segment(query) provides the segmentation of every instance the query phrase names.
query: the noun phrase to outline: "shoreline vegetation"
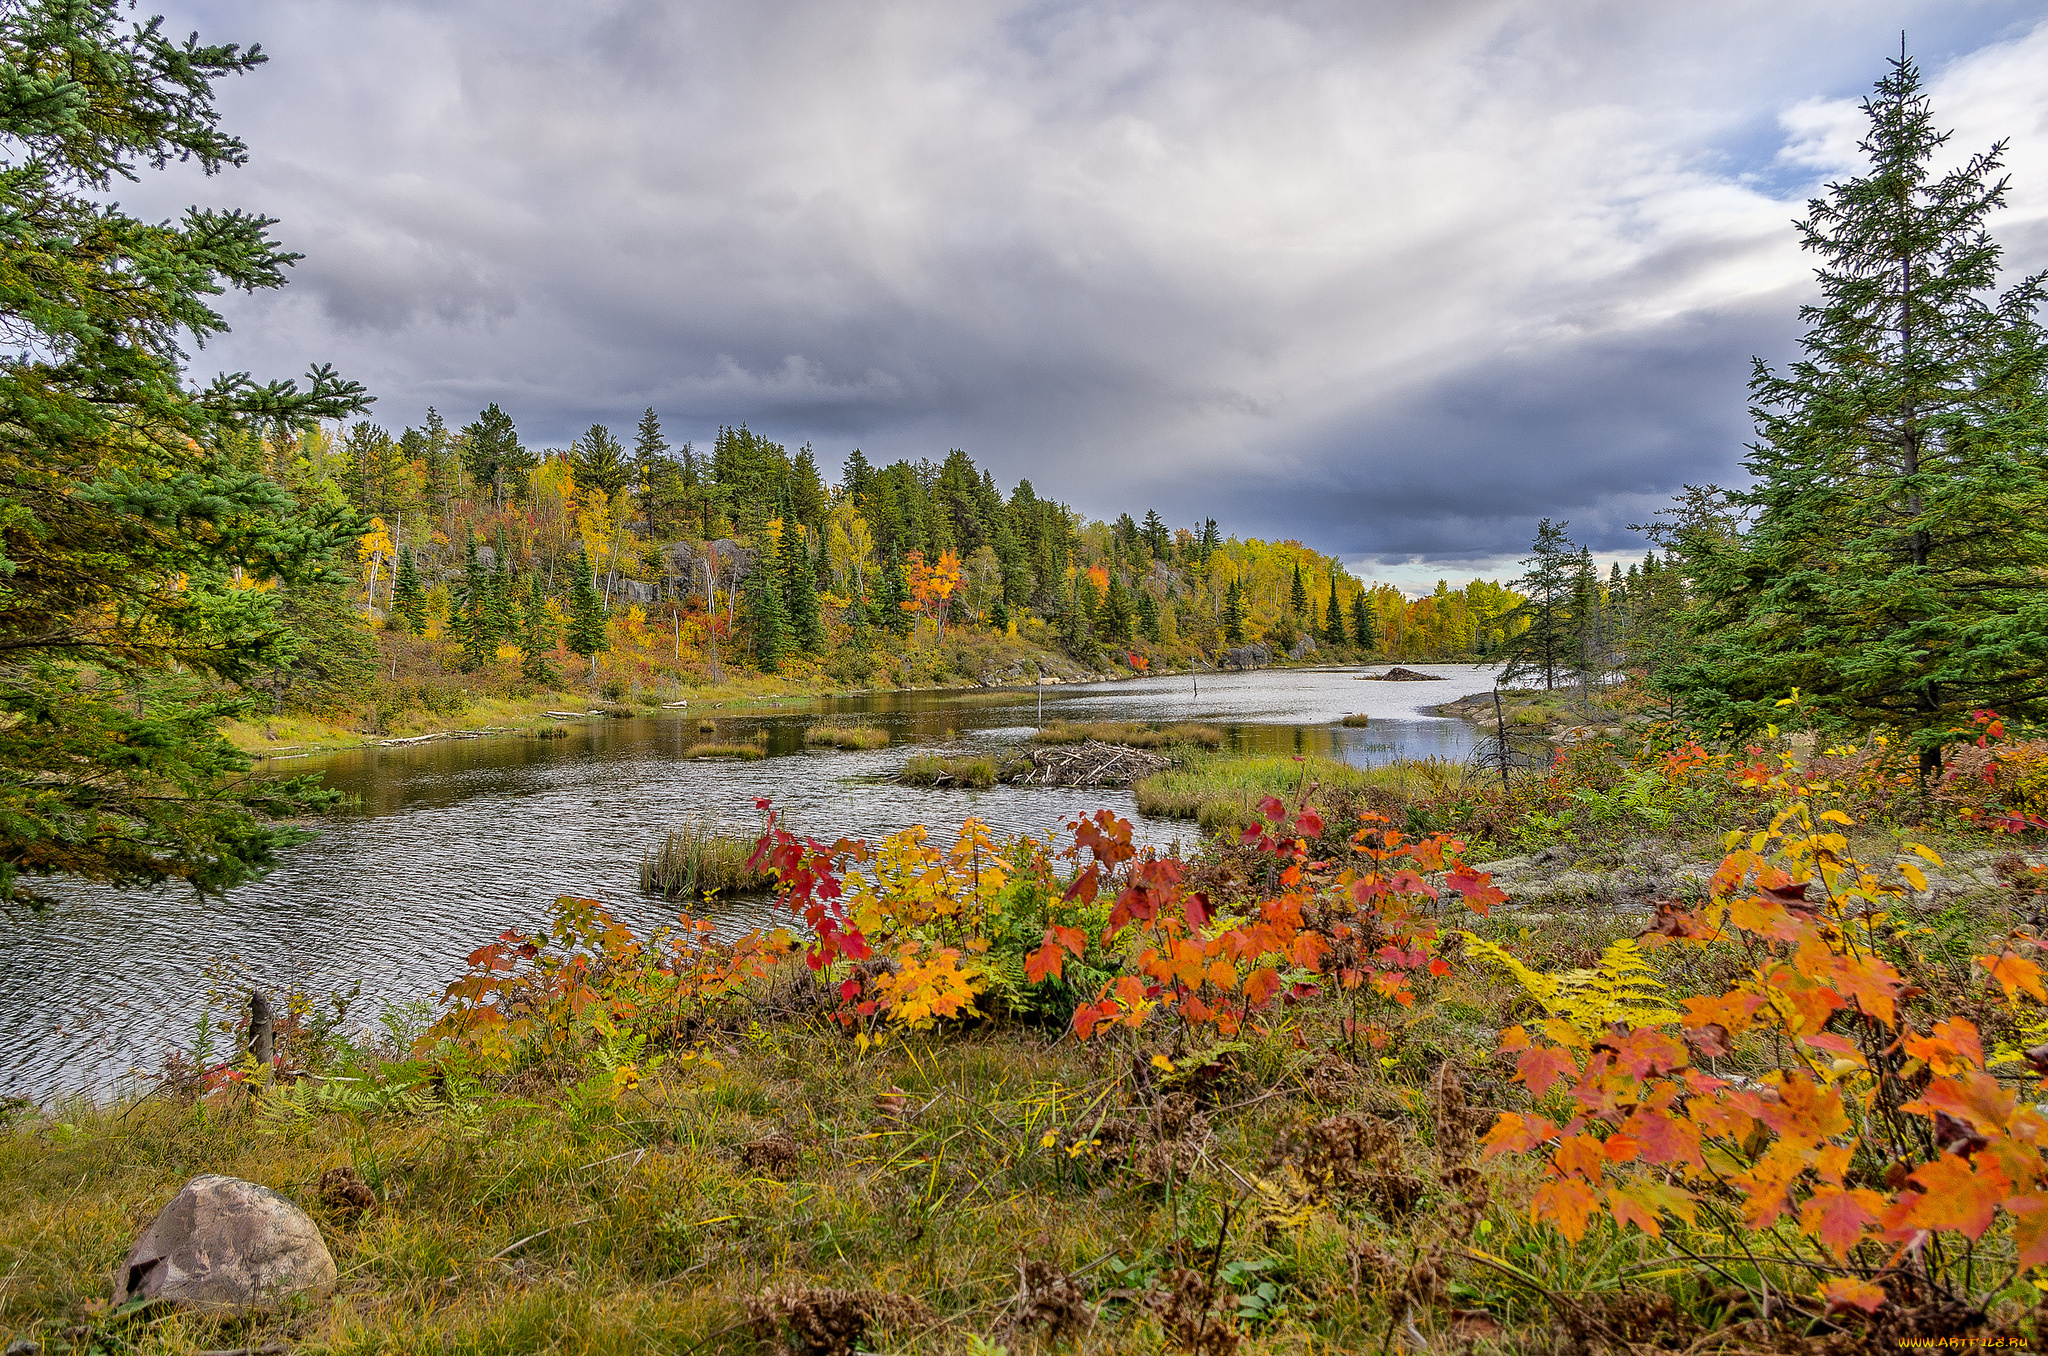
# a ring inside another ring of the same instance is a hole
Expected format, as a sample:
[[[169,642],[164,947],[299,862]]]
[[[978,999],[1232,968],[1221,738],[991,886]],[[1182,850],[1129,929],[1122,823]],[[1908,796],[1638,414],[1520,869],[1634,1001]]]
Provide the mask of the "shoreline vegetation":
[[[1862,975],[1897,1006],[1888,1041],[1968,1007],[1985,1032],[2048,1012],[1996,982],[2014,919],[2048,904],[2048,854],[1985,831],[1997,814],[2048,801],[2048,741],[1988,736],[1990,778],[1961,777],[1929,800],[1899,789],[1900,753],[1881,740],[1824,748],[1785,734],[1746,754],[1714,754],[1663,724],[1634,739],[1568,739],[1556,764],[1499,782],[1441,763],[1362,768],[1178,746],[1179,765],[1139,787],[1201,821],[1197,845],[1162,858],[1131,855],[1110,815],[1077,820],[1067,841],[1000,840],[970,821],[846,850],[693,824],[649,853],[642,880],[687,911],[665,937],[635,937],[590,901],[562,899],[547,927],[487,944],[440,1003],[398,1003],[376,1020],[332,994],[284,994],[272,1065],[251,1063],[241,994],[219,993],[212,1023],[139,1102],[16,1107],[0,1144],[0,1319],[57,1351],[249,1349],[280,1341],[305,1352],[583,1350],[1170,1353],[1372,1349],[1389,1328],[1474,1356],[1644,1349],[1888,1351],[1898,1332],[2037,1340],[2038,1305],[2002,1282],[2023,1239],[2003,1223],[1972,1238],[1976,1283],[1951,1269],[1870,1309],[1832,1303],[1888,1252],[1866,1223],[1819,1277],[1800,1231],[1757,1226],[1744,1188],[1724,1197],[1658,1148],[1598,1156],[1585,1214],[1545,1204],[1572,1185],[1555,1134],[1622,1020],[1693,1078],[1789,1089],[1800,1035],[1742,998],[1803,948],[1853,958],[1795,912],[1750,917],[1756,884],[1822,845],[1893,920],[1872,933],[1828,896],[1818,908],[1886,965],[1920,964],[1914,983]],[[103,1275],[149,1213],[200,1170],[268,1185],[311,1211],[348,1282],[332,1300],[233,1317],[105,1307]],[[1780,1146],[1885,1135],[1838,1072],[1847,1124],[1663,1122],[1713,1151],[1718,1173],[1754,1173]],[[722,937],[687,910],[716,894],[760,891],[766,865],[782,874],[778,928]],[[1716,1237],[1739,1249],[1710,1286],[1679,1262]],[[1937,1168],[1958,1150],[1886,1148]],[[1830,1187],[1794,1181],[1792,1217]],[[1815,968],[1801,993],[1851,982]]]

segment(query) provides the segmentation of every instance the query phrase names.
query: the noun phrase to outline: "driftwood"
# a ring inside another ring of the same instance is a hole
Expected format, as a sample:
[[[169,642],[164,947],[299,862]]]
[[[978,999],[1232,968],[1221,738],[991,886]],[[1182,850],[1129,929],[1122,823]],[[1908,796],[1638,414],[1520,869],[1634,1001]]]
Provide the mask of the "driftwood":
[[[1422,673],[1398,666],[1382,674],[1360,674],[1361,679],[1375,681],[1444,681],[1440,676]]]
[[[1137,780],[1172,766],[1168,758],[1129,746],[1092,740],[1081,743],[1033,748],[1027,758],[1018,759],[1003,769],[1002,780],[1016,784],[1031,785],[1092,787],[1129,786]]]

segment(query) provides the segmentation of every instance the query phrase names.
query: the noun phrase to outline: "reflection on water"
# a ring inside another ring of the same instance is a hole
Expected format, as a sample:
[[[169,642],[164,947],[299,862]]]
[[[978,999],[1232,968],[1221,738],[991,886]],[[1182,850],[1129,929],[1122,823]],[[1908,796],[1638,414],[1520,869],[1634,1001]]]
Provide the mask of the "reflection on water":
[[[1106,807],[1133,820],[1139,841],[1166,845],[1192,826],[1138,816],[1129,792],[1013,787],[976,791],[914,789],[882,780],[902,763],[906,744],[988,747],[1022,741],[1039,719],[1201,721],[1222,727],[1237,750],[1323,754],[1359,764],[1470,753],[1469,727],[1416,710],[1489,687],[1488,669],[1428,666],[1450,681],[1425,684],[1361,682],[1353,670],[1202,676],[1198,695],[1187,676],[1017,693],[887,693],[796,702],[771,713],[714,718],[720,741],[765,737],[770,758],[741,764],[683,761],[681,752],[704,738],[693,715],[574,723],[566,740],[499,737],[351,751],[273,763],[280,772],[318,771],[354,799],[268,877],[211,902],[182,891],[120,892],[77,887],[50,915],[0,924],[0,1093],[44,1097],[67,1091],[114,1092],[129,1068],[155,1068],[164,1050],[186,1041],[203,1004],[208,964],[234,958],[236,972],[278,989],[301,983],[316,992],[362,982],[367,1007],[437,993],[471,949],[507,926],[533,924],[559,893],[598,896],[639,929],[669,921],[672,909],[638,892],[638,861],[661,831],[705,817],[743,831],[758,826],[754,797],[770,797],[799,829],[822,837],[882,835],[918,822],[944,827],[973,814],[1003,832],[1051,833],[1074,814]],[[802,732],[822,714],[866,719],[891,731],[892,746],[874,751],[807,751]],[[1333,722],[1357,711],[1374,717],[1369,728],[1343,728]]]

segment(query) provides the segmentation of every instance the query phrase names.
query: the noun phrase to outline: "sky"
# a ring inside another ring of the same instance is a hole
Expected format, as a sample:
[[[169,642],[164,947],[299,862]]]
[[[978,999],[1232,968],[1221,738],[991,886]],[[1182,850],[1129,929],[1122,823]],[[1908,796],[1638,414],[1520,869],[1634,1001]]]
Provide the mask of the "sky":
[[[2012,204],[1994,223],[2014,276],[2048,267],[2048,20],[2040,0],[1729,0],[1706,6],[1615,0],[1269,0],[1022,4],[463,0],[188,0],[165,11],[171,30],[264,46],[270,63],[222,86],[223,123],[249,143],[250,164],[209,180],[177,166],[123,192],[130,209],[166,216],[195,201],[262,211],[302,260],[287,290],[223,301],[234,331],[194,355],[194,367],[277,377],[328,361],[378,395],[371,417],[396,432],[435,406],[455,425],[496,401],[532,447],[562,447],[593,421],[624,435],[650,405],[677,444],[741,422],[835,469],[856,445],[875,463],[966,450],[1007,489],[1021,477],[1093,518],[1155,509],[1176,526],[1214,517],[1227,535],[1299,540],[1387,583],[1514,574],[1539,518],[1560,519],[1603,559],[1641,553],[1640,523],[1685,484],[1740,480],[1750,360],[1793,354],[1812,277],[1791,222],[1825,182],[1858,172],[1859,101],[1908,33],[1958,160],[2006,137]]]

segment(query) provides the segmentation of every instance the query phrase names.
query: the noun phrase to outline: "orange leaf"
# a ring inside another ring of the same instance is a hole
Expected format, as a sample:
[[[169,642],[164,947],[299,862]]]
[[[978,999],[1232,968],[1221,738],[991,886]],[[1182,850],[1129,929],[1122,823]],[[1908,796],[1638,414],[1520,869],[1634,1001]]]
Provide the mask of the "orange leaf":
[[[1553,1157],[1553,1165],[1558,1173],[1578,1176],[1590,1180],[1598,1180],[1603,1173],[1607,1157],[1601,1141],[1593,1135],[1581,1133],[1568,1136],[1561,1141]]]
[[[1579,1068],[1572,1054],[1558,1046],[1526,1048],[1517,1060],[1518,1080],[1523,1082],[1533,1096],[1542,1096],[1559,1077],[1578,1074]]]
[[[1608,1188],[1606,1194],[1610,1212],[1618,1224],[1632,1224],[1642,1231],[1654,1237],[1661,1236],[1661,1229],[1656,1210],[1629,1192],[1619,1188]]]
[[[1546,1142],[1558,1132],[1554,1124],[1540,1115],[1525,1117],[1517,1113],[1502,1113],[1483,1141],[1482,1157],[1490,1157],[1506,1152],[1528,1152]]]
[[[1546,1219],[1571,1243],[1576,1244],[1587,1230],[1589,1215],[1599,1202],[1592,1188],[1578,1181],[1563,1180],[1547,1182],[1537,1189],[1531,1199],[1531,1218]]]
[[[1945,1154],[1913,1171],[1911,1177],[1925,1192],[1907,1213],[1905,1222],[1913,1227],[1932,1229],[1953,1229],[1972,1239],[1979,1237],[1991,1224],[1996,1207],[2012,1186],[1997,1164],[1987,1158],[1973,1162],[1952,1154]]]
[[[1828,1312],[1835,1313],[1852,1306],[1872,1313],[1887,1301],[1887,1297],[1882,1288],[1872,1282],[1848,1277],[1828,1279],[1820,1288],[1820,1293],[1826,1301]]]
[[[1253,1006],[1264,1006],[1280,989],[1283,984],[1274,968],[1266,967],[1258,970],[1244,980],[1243,991]]]
[[[1025,969],[1028,982],[1034,984],[1050,979],[1060,979],[1062,971],[1064,958],[1059,946],[1048,941],[1027,956]]]
[[[2008,1001],[2014,1000],[2020,990],[2025,990],[2038,1001],[2048,1002],[2048,992],[2044,992],[2039,967],[2033,962],[2014,954],[1977,956],[1978,963],[1984,966],[1989,976],[2000,984]]]
[[[1910,1032],[1904,1037],[1904,1047],[1907,1053],[1926,1062],[1936,1075],[1951,1075],[1983,1067],[1983,1055],[1979,1033],[1974,1024],[1965,1019],[1955,1018],[1936,1023],[1930,1036],[1922,1037]]]
[[[2023,1268],[2048,1265],[2048,1196],[2034,1193],[2009,1199],[2004,1204],[2013,1217],[2013,1238],[2018,1251],[2018,1263]]]
[[[1643,1161],[1653,1164],[1687,1163],[1703,1169],[1698,1132],[1691,1123],[1678,1120],[1663,1112],[1639,1106],[1623,1124],[1621,1131],[1637,1141]]]
[[[1823,1186],[1815,1191],[1801,1209],[1800,1222],[1803,1231],[1827,1245],[1839,1259],[1846,1259],[1848,1253],[1860,1240],[1865,1230],[1877,1222],[1877,1211],[1884,1203],[1876,1193],[1866,1190]]]

